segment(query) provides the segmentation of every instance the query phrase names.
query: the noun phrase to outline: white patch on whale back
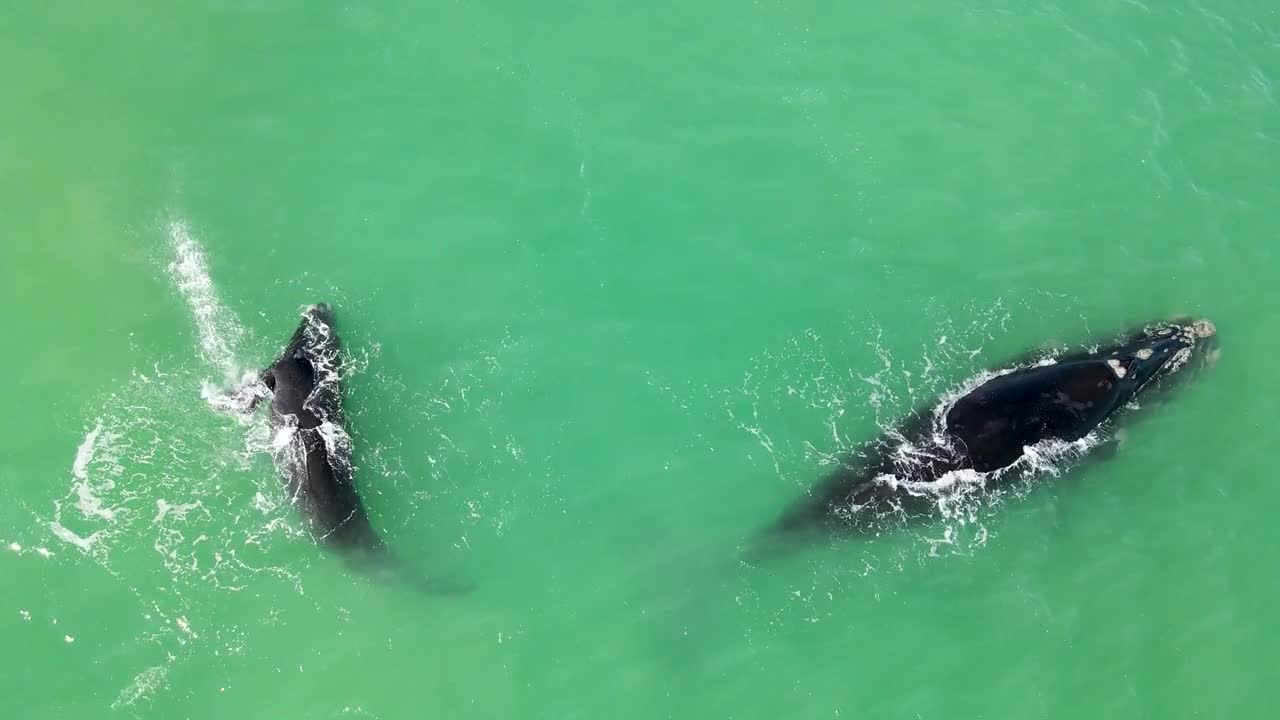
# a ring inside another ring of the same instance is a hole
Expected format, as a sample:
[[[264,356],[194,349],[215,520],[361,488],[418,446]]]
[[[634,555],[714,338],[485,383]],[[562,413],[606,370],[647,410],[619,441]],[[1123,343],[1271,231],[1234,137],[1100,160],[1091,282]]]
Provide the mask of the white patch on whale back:
[[[1118,359],[1112,358],[1106,361],[1109,368],[1111,369],[1118,379],[1122,379],[1127,375],[1127,370]]]
[[[325,421],[317,429],[324,444],[328,455],[331,461],[348,459],[351,454],[351,438],[342,426],[332,422]]]

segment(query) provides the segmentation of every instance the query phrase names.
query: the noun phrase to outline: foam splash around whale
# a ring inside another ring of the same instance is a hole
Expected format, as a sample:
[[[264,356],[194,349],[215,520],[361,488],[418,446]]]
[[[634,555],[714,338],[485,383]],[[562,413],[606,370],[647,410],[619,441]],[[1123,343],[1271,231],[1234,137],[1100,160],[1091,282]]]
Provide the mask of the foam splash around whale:
[[[140,707],[167,688],[168,670],[196,656],[232,658],[251,645],[255,624],[274,622],[271,617],[252,615],[243,623],[217,625],[221,609],[265,592],[309,613],[342,614],[336,600],[310,589],[331,579],[315,554],[301,549],[312,542],[271,467],[272,450],[291,444],[289,433],[273,434],[264,413],[243,413],[269,390],[257,381],[258,371],[279,349],[276,336],[250,337],[213,280],[205,251],[192,225],[179,219],[154,226],[157,271],[170,281],[174,301],[186,309],[191,349],[173,356],[143,353],[130,377],[106,390],[83,410],[81,428],[68,445],[64,477],[29,530],[35,537],[13,536],[11,551],[17,557],[81,564],[109,577],[141,624],[130,652],[136,681],[120,689],[118,707]],[[376,369],[363,380],[381,390],[343,407],[343,414],[381,439],[361,443],[362,474],[406,498],[387,523],[392,532],[414,532],[429,507],[451,555],[469,553],[476,538],[498,538],[511,518],[531,510],[524,497],[471,486],[472,479],[522,463],[523,453],[495,419],[505,399],[493,377],[523,371],[521,364],[505,362],[519,351],[505,331],[499,339],[467,348],[464,359],[451,366],[443,379],[419,391],[408,387],[403,378]],[[325,378],[363,374],[382,350],[373,335],[356,330],[340,364],[330,357],[320,363]],[[352,437],[332,424],[318,428],[317,437],[332,449],[353,442]],[[448,417],[472,423],[476,442],[464,442],[439,426]],[[298,293],[344,300],[341,291],[297,287]],[[401,451],[410,436],[425,446],[416,454]],[[493,459],[485,451],[492,446],[511,450]]]
[[[245,334],[237,318],[219,298],[200,244],[185,222],[176,221],[158,228],[169,254],[161,263],[195,328],[194,359],[146,358],[145,367],[98,399],[88,411],[81,436],[69,454],[65,488],[40,520],[53,545],[74,551],[62,554],[39,547],[39,554],[74,562],[85,560],[121,580],[120,587],[131,596],[146,625],[137,639],[141,647],[152,646],[151,660],[117,699],[116,707],[134,706],[160,690],[169,667],[196,652],[230,653],[240,642],[235,627],[200,637],[189,628],[209,613],[210,593],[221,601],[252,583],[280,584],[284,591],[302,592],[300,572],[273,559],[269,551],[279,540],[290,541],[301,532],[287,521],[288,509],[278,502],[247,504],[231,518],[216,509],[237,506],[238,482],[260,483],[265,497],[274,480],[259,472],[260,429],[249,423],[243,439],[209,416],[208,405],[247,403],[250,397],[223,397],[211,389],[242,374],[238,356]]]

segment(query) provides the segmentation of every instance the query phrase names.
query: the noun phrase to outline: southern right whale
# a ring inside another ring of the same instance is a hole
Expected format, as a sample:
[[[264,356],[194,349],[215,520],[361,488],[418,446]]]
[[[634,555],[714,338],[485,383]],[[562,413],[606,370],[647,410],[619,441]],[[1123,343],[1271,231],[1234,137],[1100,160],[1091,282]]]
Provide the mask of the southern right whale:
[[[910,414],[901,424],[856,450],[810,492],[792,504],[758,540],[791,536],[809,529],[823,528],[874,534],[889,527],[936,514],[940,500],[964,487],[987,489],[1011,478],[1009,470],[1032,459],[1037,445],[1047,441],[1074,442],[1110,428],[1138,398],[1144,400],[1171,385],[1216,354],[1216,328],[1207,320],[1182,320],[1149,325],[1095,349],[1064,354],[1004,370],[954,400],[944,400]]]
[[[273,458],[291,504],[299,511],[316,543],[334,550],[363,573],[384,580],[401,583],[432,594],[459,594],[470,590],[470,585],[415,575],[393,554],[373,527],[354,484],[350,436],[346,433],[340,382],[342,356],[331,308],[325,303],[306,306],[297,329],[275,361],[258,375],[257,380],[241,390],[241,397],[248,397],[247,409],[251,410],[262,400],[270,400],[270,425],[274,434]]]

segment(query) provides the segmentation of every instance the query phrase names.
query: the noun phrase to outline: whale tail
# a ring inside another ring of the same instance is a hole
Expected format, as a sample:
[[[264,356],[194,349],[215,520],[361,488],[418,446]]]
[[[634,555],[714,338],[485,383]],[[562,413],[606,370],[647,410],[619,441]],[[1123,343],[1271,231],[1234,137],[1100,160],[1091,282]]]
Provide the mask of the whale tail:
[[[461,579],[423,575],[386,549],[386,545],[380,545],[375,551],[350,554],[346,558],[349,565],[356,571],[384,585],[403,587],[425,595],[461,597],[468,594],[476,588],[473,582]]]
[[[410,588],[420,593],[433,596],[460,597],[467,595],[475,590],[475,583],[471,581],[453,578],[433,577],[423,576],[411,573],[406,573],[400,577],[400,582]]]
[[[762,566],[807,547],[815,540],[829,536],[829,532],[824,532],[824,526],[793,526],[779,523],[757,531],[738,548],[737,558],[740,562],[753,566]]]

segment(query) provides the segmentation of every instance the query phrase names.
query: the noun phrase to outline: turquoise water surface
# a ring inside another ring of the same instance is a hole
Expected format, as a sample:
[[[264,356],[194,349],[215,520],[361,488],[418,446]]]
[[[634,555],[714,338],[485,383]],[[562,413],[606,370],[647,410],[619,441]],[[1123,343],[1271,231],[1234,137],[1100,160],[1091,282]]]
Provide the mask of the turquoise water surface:
[[[678,718],[1271,718],[1280,711],[1273,447],[1280,415],[1279,347],[1280,12],[1262,0],[1015,2],[310,3],[205,1],[192,3],[13,3],[0,26],[0,315],[6,320],[0,391],[0,717],[29,719],[98,718]],[[739,562],[742,546],[853,447],[909,411],[1035,345],[1073,346],[1176,312],[1212,318],[1220,331],[1221,361],[1132,428],[1115,458],[1053,473],[978,510],[880,538],[815,544],[757,566]],[[271,360],[293,330],[302,304],[332,302],[348,353],[347,404],[360,489],[381,534],[415,568],[475,582],[465,598],[424,597],[356,576],[308,540],[271,467],[265,423],[215,412],[206,400]]]

